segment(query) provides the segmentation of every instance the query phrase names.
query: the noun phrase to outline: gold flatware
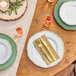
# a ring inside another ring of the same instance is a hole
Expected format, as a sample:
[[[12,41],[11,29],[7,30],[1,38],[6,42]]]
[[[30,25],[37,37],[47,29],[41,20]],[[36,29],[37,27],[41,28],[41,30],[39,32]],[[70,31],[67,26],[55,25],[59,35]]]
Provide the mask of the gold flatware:
[[[57,53],[55,51],[52,46],[44,35],[34,41],[34,45],[38,50],[41,56],[47,64],[49,64],[57,60],[58,58],[59,60],[59,57]]]

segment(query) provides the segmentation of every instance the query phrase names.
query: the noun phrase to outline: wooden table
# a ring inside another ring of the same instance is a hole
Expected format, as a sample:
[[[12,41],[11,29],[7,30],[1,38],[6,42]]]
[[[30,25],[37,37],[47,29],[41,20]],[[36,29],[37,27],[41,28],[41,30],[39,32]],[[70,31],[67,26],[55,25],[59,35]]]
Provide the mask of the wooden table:
[[[59,27],[59,26],[55,20],[53,15],[54,11],[54,8],[57,2],[57,0],[56,0],[51,4],[46,1],[48,0],[38,0],[34,16],[32,22],[27,38],[25,45],[23,54],[20,64],[18,72],[18,74],[16,75],[21,76],[25,76],[23,75],[30,76],[51,76],[56,74],[64,69],[69,66],[72,62],[76,60],[76,31],[69,31],[62,29],[64,28]],[[28,41],[31,36],[37,32],[42,30],[46,30],[44,29],[49,30],[50,30],[56,33],[63,39],[65,47],[65,51],[63,60],[57,65],[54,67],[47,69],[43,69],[39,67],[38,67],[32,63],[29,59],[27,55],[27,49],[26,51],[27,43]],[[50,27],[51,28],[48,28],[44,27],[44,21],[47,15],[53,16],[52,17],[52,23]]]
[[[23,66],[25,66],[25,61],[24,63],[25,57],[24,52],[22,56],[22,57],[19,68],[17,74],[17,76],[27,76],[25,75],[30,76],[36,76],[31,74],[29,75],[27,75],[27,71],[28,71],[30,72],[28,73],[32,73],[30,71],[25,69],[27,68]],[[75,65],[71,65],[69,66],[63,70],[53,76],[70,76],[71,72],[72,73],[74,66]],[[49,73],[47,76],[51,76]],[[39,75],[39,74],[38,73],[38,75]],[[43,76],[43,75],[42,74],[42,76]]]

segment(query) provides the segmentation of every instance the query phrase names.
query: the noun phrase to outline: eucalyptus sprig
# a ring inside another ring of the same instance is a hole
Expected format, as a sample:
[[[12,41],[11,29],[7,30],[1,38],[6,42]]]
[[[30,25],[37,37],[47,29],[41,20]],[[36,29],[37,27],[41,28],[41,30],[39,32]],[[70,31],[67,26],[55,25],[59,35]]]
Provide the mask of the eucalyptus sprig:
[[[9,9],[6,11],[4,11],[0,10],[0,12],[6,14],[7,12],[10,16],[12,13],[12,12],[16,12],[15,13],[17,16],[17,11],[20,7],[20,6],[24,5],[21,3],[25,0],[18,1],[20,0],[16,0],[16,2],[12,2],[9,0]]]
[[[21,8],[19,7],[22,6],[22,2],[21,1],[17,1],[13,3],[9,1],[9,13],[8,11],[9,15],[11,15],[13,11],[14,11],[17,16],[17,9]]]

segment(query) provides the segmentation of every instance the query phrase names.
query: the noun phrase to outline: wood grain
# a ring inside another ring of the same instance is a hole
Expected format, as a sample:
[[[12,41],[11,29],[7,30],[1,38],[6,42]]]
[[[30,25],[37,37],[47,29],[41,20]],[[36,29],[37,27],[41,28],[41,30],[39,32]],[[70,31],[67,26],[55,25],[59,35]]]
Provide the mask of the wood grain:
[[[48,0],[38,0],[34,16],[32,22],[27,38],[25,45],[23,54],[21,60],[20,65],[18,71],[19,75],[17,76],[24,76],[24,75],[28,76],[52,76],[61,71],[67,67],[75,60],[76,60],[76,31],[69,31],[65,30],[59,26],[55,20],[53,15],[54,11],[54,8],[57,2],[57,0],[54,0],[54,2],[52,4],[48,2],[46,1]],[[45,69],[38,67],[32,63],[29,59],[27,55],[27,49],[26,51],[27,45],[27,43],[30,37],[37,32],[41,31],[42,30],[49,30],[56,33],[63,39],[65,47],[65,51],[63,60],[57,65],[54,67],[47,69]],[[48,28],[44,27],[44,21],[46,17],[47,16],[49,15],[52,16],[52,23],[50,27]],[[21,74],[25,74],[23,75]]]

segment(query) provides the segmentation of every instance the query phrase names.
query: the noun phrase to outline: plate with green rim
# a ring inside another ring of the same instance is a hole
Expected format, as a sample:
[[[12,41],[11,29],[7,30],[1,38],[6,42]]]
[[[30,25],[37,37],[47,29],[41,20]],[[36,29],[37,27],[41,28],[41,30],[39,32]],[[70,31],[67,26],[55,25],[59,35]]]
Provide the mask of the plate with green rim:
[[[56,5],[54,11],[54,16],[58,24],[62,27],[67,30],[76,30],[76,26],[74,25],[75,26],[71,26],[67,24],[62,21],[59,15],[59,11],[61,6],[64,2],[71,1],[76,1],[76,0],[59,0],[59,1]]]
[[[13,40],[13,39],[9,37],[9,36],[2,33],[0,33],[0,39],[4,39],[4,40],[8,41],[11,46],[12,51],[12,55],[10,57],[8,61],[3,64],[0,65],[0,70],[2,70],[6,69],[12,65],[15,61],[17,54],[17,48],[16,44]]]

